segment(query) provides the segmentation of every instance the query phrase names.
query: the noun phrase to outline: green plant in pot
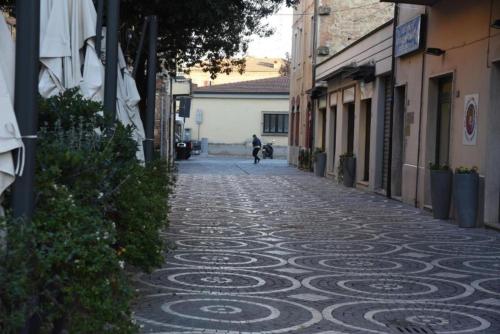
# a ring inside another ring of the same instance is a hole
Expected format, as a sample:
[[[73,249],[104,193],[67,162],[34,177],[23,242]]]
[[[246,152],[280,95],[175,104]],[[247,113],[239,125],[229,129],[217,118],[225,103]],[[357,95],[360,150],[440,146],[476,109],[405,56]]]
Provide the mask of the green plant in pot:
[[[313,153],[314,171],[316,176],[323,177],[325,176],[327,157],[326,153],[320,148],[316,148]]]
[[[353,153],[345,153],[340,155],[340,159],[339,164],[337,171],[337,178],[339,183],[343,183],[344,186],[349,187],[354,187],[355,180],[356,166],[356,161],[355,157]]]
[[[453,194],[453,201],[456,218],[460,227],[467,228],[471,228],[476,226],[478,206],[478,198],[479,176],[477,167],[467,168],[469,167],[457,167],[455,171],[454,181],[453,185],[454,189]]]
[[[299,154],[299,168],[305,170],[309,170],[311,165],[311,155],[308,149],[300,149]]]
[[[449,219],[449,214],[451,201],[452,187],[453,174],[448,165],[442,165],[435,163],[430,163],[431,179],[431,199],[433,211],[433,217],[437,219]]]

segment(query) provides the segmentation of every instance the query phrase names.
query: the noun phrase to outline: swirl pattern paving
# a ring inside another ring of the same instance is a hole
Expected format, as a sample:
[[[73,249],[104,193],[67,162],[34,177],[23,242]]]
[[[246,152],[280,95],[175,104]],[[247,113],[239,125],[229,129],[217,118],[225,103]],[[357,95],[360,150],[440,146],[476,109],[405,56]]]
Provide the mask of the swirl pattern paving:
[[[283,161],[265,161],[258,165],[243,160],[224,158],[195,158],[179,164],[178,186],[171,204],[170,227],[162,233],[170,245],[175,245],[167,254],[164,266],[149,274],[136,274],[135,281],[139,295],[135,308],[135,317],[143,333],[237,333],[256,334],[265,333],[329,334],[364,333],[401,333],[394,329],[399,326],[415,332],[447,334],[473,333],[500,334],[500,235],[497,231],[482,229],[460,229],[453,222],[434,220],[429,214],[404,204],[377,195],[343,187],[328,179],[318,178],[290,167]]]

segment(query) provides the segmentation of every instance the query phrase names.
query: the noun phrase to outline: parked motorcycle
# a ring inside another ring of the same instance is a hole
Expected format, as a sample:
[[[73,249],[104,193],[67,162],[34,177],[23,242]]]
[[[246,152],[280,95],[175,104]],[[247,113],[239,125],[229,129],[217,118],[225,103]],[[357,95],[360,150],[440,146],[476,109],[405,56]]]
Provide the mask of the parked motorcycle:
[[[273,145],[272,143],[268,143],[262,147],[262,153],[263,159],[270,158],[268,159],[273,159],[274,150],[272,145]]]

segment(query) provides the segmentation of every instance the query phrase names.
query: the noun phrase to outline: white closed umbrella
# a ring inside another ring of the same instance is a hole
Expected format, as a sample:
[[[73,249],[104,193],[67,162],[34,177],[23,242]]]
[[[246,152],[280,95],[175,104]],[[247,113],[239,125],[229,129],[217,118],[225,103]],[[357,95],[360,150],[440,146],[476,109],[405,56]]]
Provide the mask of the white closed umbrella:
[[[16,171],[11,151],[24,147],[13,107],[14,102],[15,64],[15,46],[4,17],[0,14],[0,195],[14,182],[16,173],[22,174],[23,163],[19,163]],[[20,161],[22,161],[24,152],[19,152]]]
[[[127,67],[126,62],[121,47],[119,49],[118,69],[117,92],[117,119],[126,126],[133,126],[133,138],[137,143],[137,151],[136,156],[139,161],[143,162],[145,161],[143,145],[143,141],[145,140],[145,133],[142,121],[140,117],[140,113],[138,105],[141,99],[135,82]]]
[[[46,98],[59,94],[70,88],[80,87],[85,79],[90,80],[86,88],[93,87],[101,76],[101,73],[88,73],[85,78],[82,72],[82,66],[86,61],[89,52],[95,54],[95,50],[90,46],[90,50],[85,50],[86,46],[92,45],[89,41],[95,37],[96,21],[97,16],[92,0],[41,0],[40,58],[42,69],[40,74],[39,89],[41,95]],[[96,63],[94,58],[90,63]],[[84,94],[90,92],[86,90]]]

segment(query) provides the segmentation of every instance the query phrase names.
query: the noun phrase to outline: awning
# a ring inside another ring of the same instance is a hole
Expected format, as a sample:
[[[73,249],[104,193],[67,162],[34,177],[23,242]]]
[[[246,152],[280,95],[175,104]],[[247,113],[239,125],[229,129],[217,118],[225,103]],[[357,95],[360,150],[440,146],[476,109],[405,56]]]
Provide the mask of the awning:
[[[336,77],[340,77],[344,79],[351,79],[359,81],[372,82],[375,78],[375,65],[364,65],[358,66],[355,64],[350,64],[352,65],[347,65],[340,68],[330,73],[318,80],[327,81]]]
[[[349,78],[358,81],[370,82],[375,80],[375,66],[371,65],[361,65],[363,66],[358,66],[350,69],[346,71],[342,74],[343,78]]]
[[[431,6],[437,3],[440,0],[381,0],[381,2],[403,3],[408,4],[424,5]]]
[[[349,71],[351,71],[356,68],[356,65],[354,64],[350,64],[352,65],[347,65],[340,68],[332,72],[327,74],[324,76],[320,78],[317,78],[317,81],[327,81],[336,77],[340,76]]]

